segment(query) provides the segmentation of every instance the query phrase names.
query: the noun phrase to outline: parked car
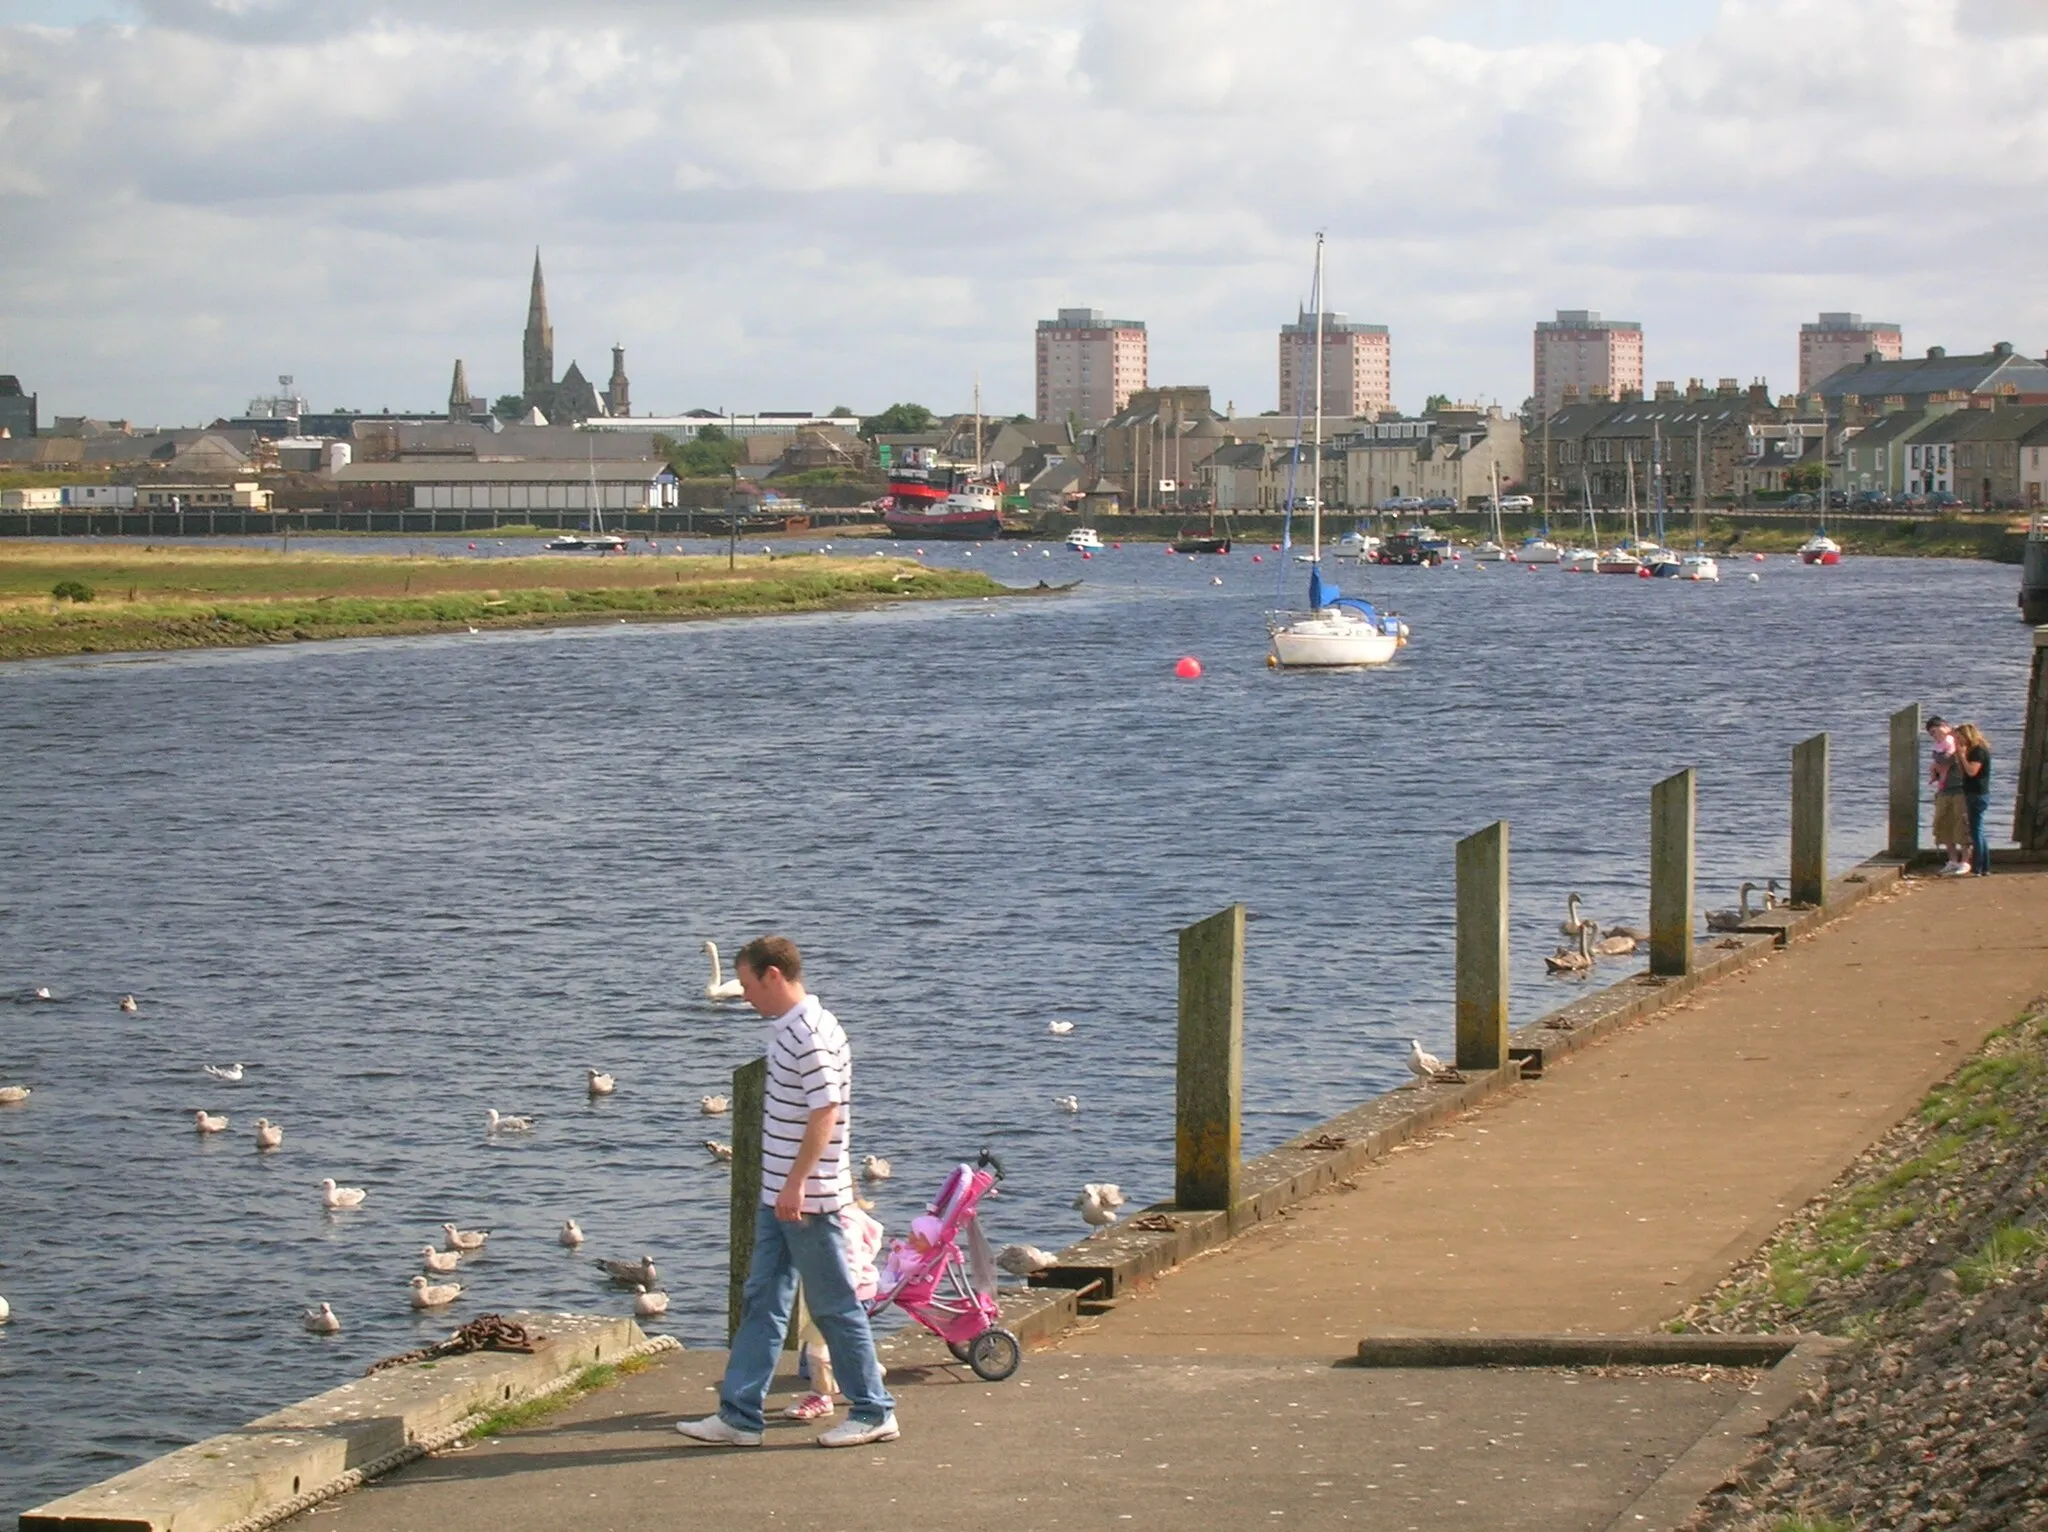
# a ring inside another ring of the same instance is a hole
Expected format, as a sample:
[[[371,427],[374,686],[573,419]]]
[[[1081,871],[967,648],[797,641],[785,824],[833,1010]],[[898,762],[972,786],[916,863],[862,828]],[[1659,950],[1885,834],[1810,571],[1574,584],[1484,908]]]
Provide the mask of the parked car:
[[[1416,508],[1425,511],[1455,512],[1458,508],[1458,503],[1454,497],[1437,495],[1416,502]]]
[[[1927,497],[1927,505],[1936,508],[1959,508],[1962,504],[1960,497],[1949,491],[1939,490],[1930,493]]]
[[[1827,503],[1830,507],[1839,508],[1846,507],[1849,502],[1848,491],[1839,489],[1832,489],[1827,492]]]
[[[1534,498],[1524,493],[1501,496],[1500,505],[1504,511],[1523,511],[1532,510],[1535,505]]]
[[[1804,492],[1798,492],[1788,496],[1782,503],[1783,507],[1791,509],[1810,508],[1818,504],[1814,495]]]

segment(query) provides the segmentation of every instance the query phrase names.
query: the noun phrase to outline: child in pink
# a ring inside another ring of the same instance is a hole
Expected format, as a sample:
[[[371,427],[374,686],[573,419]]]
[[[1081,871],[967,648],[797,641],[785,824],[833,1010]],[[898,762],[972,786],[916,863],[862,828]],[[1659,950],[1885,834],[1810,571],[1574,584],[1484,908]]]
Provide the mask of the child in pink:
[[[846,1237],[850,1274],[856,1296],[864,1302],[872,1300],[880,1286],[877,1262],[884,1240],[884,1227],[866,1211],[872,1204],[859,1202],[838,1214]],[[829,1353],[822,1335],[807,1313],[799,1339],[800,1352],[807,1357],[811,1390],[783,1410],[786,1418],[803,1421],[825,1418],[835,1413],[834,1395],[837,1391]]]

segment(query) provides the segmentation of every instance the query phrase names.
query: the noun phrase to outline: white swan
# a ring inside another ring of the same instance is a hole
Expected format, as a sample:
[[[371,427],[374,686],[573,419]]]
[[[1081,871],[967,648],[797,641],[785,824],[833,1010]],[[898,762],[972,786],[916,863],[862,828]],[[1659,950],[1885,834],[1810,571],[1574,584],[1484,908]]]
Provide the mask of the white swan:
[[[1728,932],[1736,931],[1747,925],[1751,917],[1749,900],[1755,886],[1752,882],[1745,881],[1739,887],[1739,899],[1738,908],[1734,910],[1712,910],[1705,912],[1705,924],[1709,930]]]
[[[221,1133],[226,1130],[229,1124],[229,1119],[225,1114],[211,1115],[202,1108],[194,1112],[194,1125],[199,1133],[208,1135]]]
[[[559,1242],[564,1248],[573,1250],[581,1245],[586,1237],[575,1220],[572,1218],[565,1221],[558,1235]]]
[[[462,1253],[458,1250],[438,1251],[430,1246],[423,1246],[421,1250],[422,1262],[428,1272],[439,1275],[446,1275],[459,1269]]]
[[[1421,1080],[1428,1081],[1444,1071],[1445,1065],[1441,1059],[1423,1049],[1418,1039],[1411,1039],[1407,1063],[1411,1073]]]
[[[139,1008],[135,997],[131,994],[126,994],[119,1003],[119,1010],[128,1013],[136,1013]]]
[[[703,1141],[704,1146],[714,1159],[723,1162],[731,1162],[734,1152],[731,1144],[709,1139]]]
[[[996,1265],[1002,1270],[1012,1275],[1026,1277],[1058,1264],[1056,1256],[1035,1245],[1005,1245],[996,1257]]]
[[[864,1157],[862,1163],[862,1179],[873,1182],[889,1179],[893,1173],[891,1163],[885,1158],[871,1154]]]
[[[460,1283],[430,1284],[425,1276],[417,1274],[410,1279],[411,1296],[410,1300],[412,1308],[419,1310],[445,1306],[455,1301],[464,1290]]]
[[[1559,926],[1561,934],[1574,937],[1578,935],[1582,927],[1588,923],[1581,915],[1581,895],[1575,891],[1567,894],[1567,917]]]
[[[356,1208],[362,1205],[367,1195],[365,1188],[338,1186],[334,1178],[323,1178],[321,1185],[323,1206],[330,1210]]]
[[[1067,1020],[1054,1020],[1048,1022],[1048,1033],[1057,1036],[1065,1036],[1070,1034],[1074,1031],[1075,1023]]]
[[[487,1132],[492,1134],[505,1133],[520,1133],[532,1131],[534,1123],[532,1117],[503,1115],[494,1108],[489,1108],[487,1112]]]
[[[490,1236],[490,1230],[464,1230],[451,1223],[444,1223],[443,1228],[448,1249],[465,1253],[475,1253],[483,1248]]]
[[[700,1098],[700,1107],[703,1114],[713,1116],[723,1115],[728,1112],[730,1103],[726,1095],[708,1095]]]
[[[1593,943],[1593,924],[1589,922],[1579,931],[1577,948],[1561,948],[1544,959],[1547,971],[1553,974],[1585,975],[1594,968]]]
[[[738,977],[730,979],[724,977],[719,952],[715,942],[707,940],[701,946],[710,957],[711,977],[704,990],[706,998],[716,1000],[739,998],[743,992]]]
[[[31,1093],[31,1088],[19,1085],[0,1086],[0,1105],[12,1105],[26,1101]]]
[[[208,1065],[203,1066],[205,1073],[213,1078],[231,1083],[237,1083],[243,1079],[246,1066],[242,1063],[238,1062],[224,1066]]]
[[[282,1127],[272,1123],[266,1118],[258,1117],[256,1125],[255,1143],[259,1151],[275,1150],[281,1146],[284,1137]]]
[[[669,1296],[665,1291],[638,1285],[634,1305],[636,1317],[653,1318],[665,1315],[669,1305]]]
[[[342,1329],[341,1322],[329,1303],[323,1301],[315,1308],[309,1308],[303,1312],[302,1321],[305,1329],[315,1334],[330,1335],[338,1333]]]
[[[590,1095],[608,1095],[614,1093],[617,1085],[614,1076],[592,1067],[588,1069],[587,1089]]]

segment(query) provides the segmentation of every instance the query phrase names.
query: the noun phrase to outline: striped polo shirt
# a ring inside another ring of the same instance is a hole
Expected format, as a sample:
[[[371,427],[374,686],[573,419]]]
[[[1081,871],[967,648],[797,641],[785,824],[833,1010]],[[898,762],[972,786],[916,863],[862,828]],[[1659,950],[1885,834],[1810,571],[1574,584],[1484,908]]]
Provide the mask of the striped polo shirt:
[[[825,1214],[838,1212],[854,1203],[849,1158],[851,1059],[847,1038],[834,1015],[808,994],[801,1002],[769,1024],[762,1146],[762,1203],[772,1206],[785,1183],[812,1112],[827,1105],[840,1106],[836,1127],[805,1183],[803,1212]]]

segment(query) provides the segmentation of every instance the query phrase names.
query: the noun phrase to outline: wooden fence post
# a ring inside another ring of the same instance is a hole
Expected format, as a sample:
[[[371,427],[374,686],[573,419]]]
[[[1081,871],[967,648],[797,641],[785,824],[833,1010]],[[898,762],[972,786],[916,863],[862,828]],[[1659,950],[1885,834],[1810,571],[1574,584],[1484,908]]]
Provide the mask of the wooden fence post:
[[[1455,1066],[1460,1070],[1487,1071],[1500,1069],[1508,1060],[1508,969],[1509,829],[1507,821],[1498,821],[1456,843],[1456,885]]]
[[[2035,851],[2048,850],[2048,626],[2033,629],[2033,655],[2016,794],[2013,838],[2021,849]]]
[[[1179,941],[1179,1009],[1176,1096],[1176,1205],[1185,1210],[1229,1210],[1238,1198],[1241,1150],[1242,1039],[1245,912],[1243,904],[1234,905],[1181,931]]]
[[[1829,734],[1820,733],[1794,746],[1792,770],[1790,895],[1792,904],[1819,908],[1825,903],[1829,793]]]
[[[737,1332],[742,1310],[744,1286],[751,1259],[755,1224],[761,1191],[761,1147],[764,1111],[766,1060],[762,1057],[735,1068],[732,1079],[733,1157],[731,1162],[728,1291],[728,1341]]]
[[[1920,707],[1916,702],[1890,715],[1889,764],[1889,790],[1887,856],[1908,862],[1919,850],[1920,796],[1920,765],[1919,742],[1922,728]]]
[[[1692,972],[1694,955],[1696,786],[1696,772],[1690,767],[1655,784],[1651,795],[1650,900],[1650,972],[1655,975],[1682,976]]]

